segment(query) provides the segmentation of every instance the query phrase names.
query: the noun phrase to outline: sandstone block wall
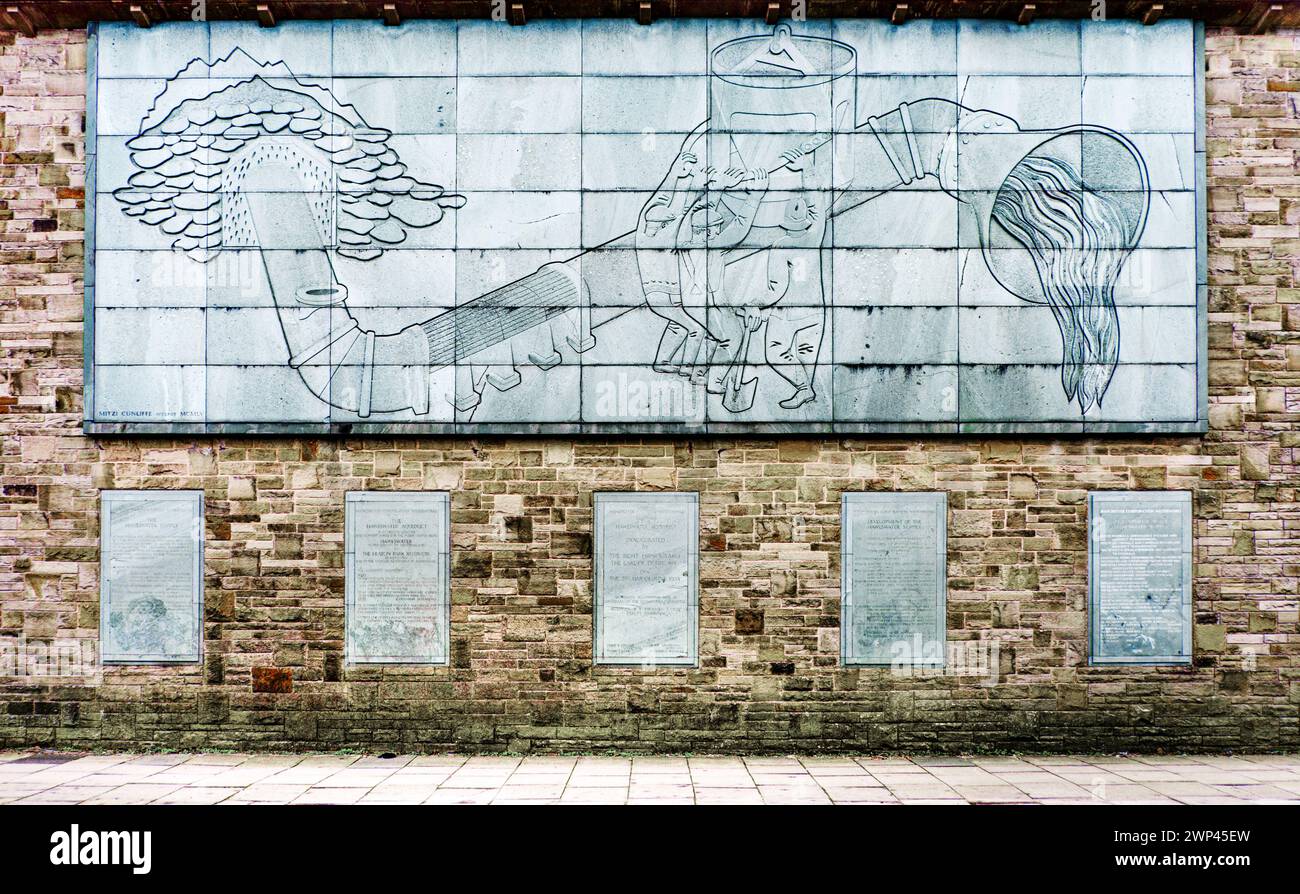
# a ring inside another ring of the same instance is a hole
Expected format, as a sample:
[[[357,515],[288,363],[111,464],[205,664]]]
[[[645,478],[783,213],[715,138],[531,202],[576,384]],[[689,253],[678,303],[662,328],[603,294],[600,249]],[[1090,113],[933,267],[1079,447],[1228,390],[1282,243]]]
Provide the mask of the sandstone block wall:
[[[1300,31],[1250,36],[1208,30],[1210,432],[1205,437],[761,439],[411,439],[407,440],[91,439],[81,433],[85,39],[79,31],[0,32],[0,641],[98,637],[98,493],[101,488],[200,487],[206,494],[205,662],[187,667],[106,668],[97,686],[0,676],[0,747],[141,748],[800,751],[925,749],[1124,750],[1300,748],[1300,288]],[[997,642],[997,682],[970,676],[907,677],[839,666],[839,496],[844,489],[939,489],[949,492],[949,640]],[[700,667],[693,669],[594,668],[591,659],[591,493],[600,489],[697,490],[701,495]],[[1093,668],[1086,665],[1086,491],[1093,488],[1186,489],[1195,492],[1195,664],[1187,668]],[[348,667],[343,664],[343,498],[348,489],[449,489],[453,528],[452,664],[439,668]]]

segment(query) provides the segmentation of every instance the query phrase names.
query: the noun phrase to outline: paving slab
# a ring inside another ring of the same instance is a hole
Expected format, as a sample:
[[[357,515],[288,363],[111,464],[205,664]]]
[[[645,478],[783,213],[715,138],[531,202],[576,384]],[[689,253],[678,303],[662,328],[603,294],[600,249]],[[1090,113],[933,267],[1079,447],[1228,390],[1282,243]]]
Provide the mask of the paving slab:
[[[457,755],[93,754],[0,751],[0,803],[9,804],[779,804],[997,803],[1178,804],[1300,804],[1300,755],[889,756],[678,756]]]

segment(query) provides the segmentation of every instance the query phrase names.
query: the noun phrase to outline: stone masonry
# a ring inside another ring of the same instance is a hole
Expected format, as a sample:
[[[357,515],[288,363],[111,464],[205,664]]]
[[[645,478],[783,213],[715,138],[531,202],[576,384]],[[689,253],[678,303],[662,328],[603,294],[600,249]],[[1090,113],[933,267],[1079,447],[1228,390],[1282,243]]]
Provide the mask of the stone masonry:
[[[98,686],[0,677],[0,747],[239,749],[762,751],[1289,749],[1300,747],[1300,288],[1300,31],[1251,36],[1208,29],[1210,433],[1203,437],[1014,438],[658,439],[92,439],[81,434],[85,36],[81,31],[0,32],[0,639],[98,636],[98,491],[102,488],[201,488],[206,494],[205,662],[200,665],[106,668]],[[939,489],[949,493],[949,640],[998,642],[997,683],[971,676],[909,676],[839,666],[839,496],[845,489]],[[1086,495],[1087,489],[1191,489],[1195,494],[1195,665],[1176,669],[1086,666]],[[359,489],[448,489],[453,497],[452,664],[435,669],[343,665],[343,493]],[[604,489],[700,491],[700,665],[697,669],[592,667],[592,491]]]

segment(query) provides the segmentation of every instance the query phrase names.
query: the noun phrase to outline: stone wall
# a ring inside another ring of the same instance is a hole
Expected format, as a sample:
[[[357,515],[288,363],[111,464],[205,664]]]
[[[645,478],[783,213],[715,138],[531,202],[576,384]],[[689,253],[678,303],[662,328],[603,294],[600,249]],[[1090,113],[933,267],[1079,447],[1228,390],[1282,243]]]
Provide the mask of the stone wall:
[[[0,638],[98,637],[98,490],[102,488],[203,488],[207,506],[204,664],[106,669],[96,686],[0,677],[0,746],[440,750],[1033,750],[1300,748],[1300,481],[1300,174],[1300,32],[1245,37],[1211,28],[1208,35],[1210,433],[1202,438],[619,439],[201,440],[88,439],[81,431],[85,35],[73,31],[0,36]],[[838,665],[839,495],[845,489],[939,489],[949,492],[949,639],[998,642],[997,684],[969,676],[910,677]],[[698,669],[593,668],[591,660],[591,492],[600,489],[681,489],[701,492],[701,660]],[[411,669],[343,666],[343,494],[350,489],[450,489],[453,527],[452,660],[450,667]],[[1191,668],[1086,667],[1086,491],[1091,488],[1188,489],[1195,491],[1195,662]]]

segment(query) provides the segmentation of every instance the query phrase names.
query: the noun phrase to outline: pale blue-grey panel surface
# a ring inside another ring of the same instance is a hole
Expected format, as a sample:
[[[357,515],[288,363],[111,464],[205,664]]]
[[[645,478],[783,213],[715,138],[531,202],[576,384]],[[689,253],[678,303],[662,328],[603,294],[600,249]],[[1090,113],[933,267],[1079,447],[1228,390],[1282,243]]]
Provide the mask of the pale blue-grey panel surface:
[[[620,20],[549,21],[518,28],[495,22],[287,22],[271,30],[246,22],[93,25],[89,47],[86,428],[96,432],[483,433],[837,431],[1197,432],[1206,429],[1203,36],[1191,23],[922,21],[822,20],[769,26],[754,20],[667,19],[647,27]]]

